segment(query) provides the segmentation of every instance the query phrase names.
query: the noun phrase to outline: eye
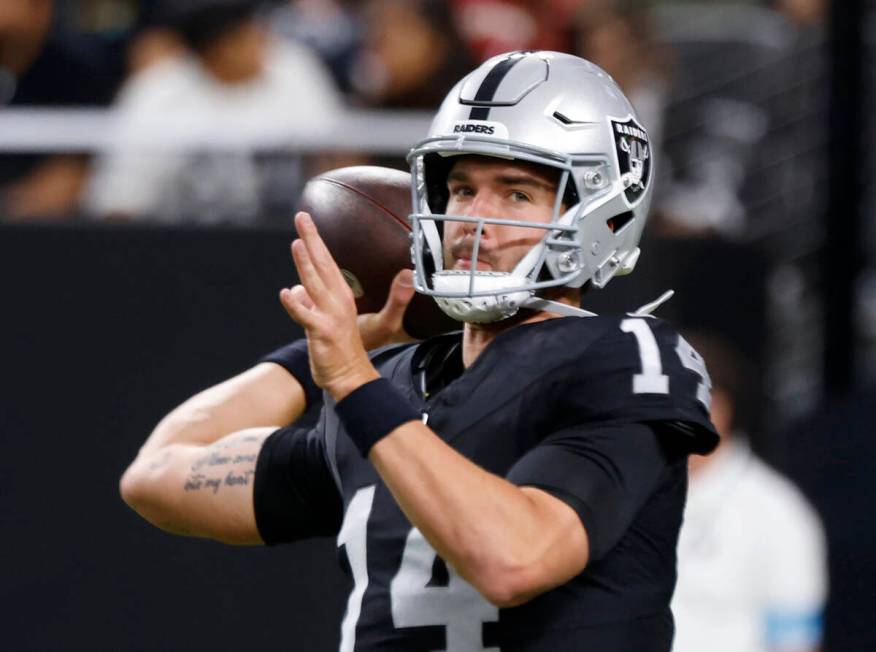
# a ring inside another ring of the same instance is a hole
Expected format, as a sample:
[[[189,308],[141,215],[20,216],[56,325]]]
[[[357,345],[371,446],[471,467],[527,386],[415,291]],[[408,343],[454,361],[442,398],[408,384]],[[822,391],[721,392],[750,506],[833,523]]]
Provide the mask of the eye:
[[[515,202],[526,202],[528,203],[532,201],[530,197],[525,193],[521,191],[512,191],[510,194],[511,199]]]
[[[465,198],[473,196],[474,193],[471,187],[464,185],[460,184],[458,185],[451,185],[449,189],[450,193],[453,197],[460,198]]]

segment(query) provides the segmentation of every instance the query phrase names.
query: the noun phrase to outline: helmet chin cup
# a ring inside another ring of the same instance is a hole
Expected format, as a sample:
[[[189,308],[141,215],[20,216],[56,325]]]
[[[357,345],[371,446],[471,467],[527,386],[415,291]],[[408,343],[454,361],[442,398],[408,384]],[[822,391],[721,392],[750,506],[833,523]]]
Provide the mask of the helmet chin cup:
[[[471,291],[475,293],[489,292],[484,296],[434,296],[435,300],[442,311],[455,320],[470,323],[490,323],[508,318],[516,314],[523,303],[533,295],[532,291],[502,291],[524,285],[526,281],[524,277],[510,273],[500,272],[484,272],[460,270],[435,272],[432,277],[434,289],[442,294],[453,294],[466,295]]]

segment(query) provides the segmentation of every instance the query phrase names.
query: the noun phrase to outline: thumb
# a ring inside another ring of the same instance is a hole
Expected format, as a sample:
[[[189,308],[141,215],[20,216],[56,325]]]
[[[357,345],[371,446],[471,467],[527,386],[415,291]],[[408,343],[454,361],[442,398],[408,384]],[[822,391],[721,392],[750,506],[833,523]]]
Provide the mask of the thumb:
[[[412,271],[408,269],[403,269],[396,274],[392,282],[388,298],[383,310],[385,318],[402,317],[415,292],[413,284],[413,278]]]

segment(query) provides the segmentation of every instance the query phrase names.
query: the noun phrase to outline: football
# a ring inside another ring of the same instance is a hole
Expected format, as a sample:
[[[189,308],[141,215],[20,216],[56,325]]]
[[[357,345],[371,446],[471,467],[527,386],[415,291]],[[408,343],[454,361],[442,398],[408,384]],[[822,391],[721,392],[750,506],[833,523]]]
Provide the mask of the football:
[[[299,200],[298,210],[311,214],[321,236],[353,290],[359,313],[378,312],[385,303],[393,277],[401,268],[413,268],[410,249],[411,178],[409,173],[395,169],[373,166],[352,166],[325,172],[308,181]],[[412,336],[421,339],[460,328],[460,324],[444,314],[430,297],[416,294],[407,309],[404,319],[405,330]]]

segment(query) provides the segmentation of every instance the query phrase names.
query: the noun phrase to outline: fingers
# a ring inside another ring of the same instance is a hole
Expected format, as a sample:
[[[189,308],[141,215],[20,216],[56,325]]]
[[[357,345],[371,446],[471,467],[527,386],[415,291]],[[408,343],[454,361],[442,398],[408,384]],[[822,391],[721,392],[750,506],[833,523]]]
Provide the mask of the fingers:
[[[325,282],[322,276],[315,266],[313,260],[308,251],[304,242],[297,238],[291,245],[292,254],[300,281],[307,289],[312,297],[321,298],[325,298],[328,294]]]
[[[280,301],[284,308],[291,318],[304,328],[309,329],[317,326],[317,316],[314,310],[314,304],[307,291],[302,285],[297,285],[290,288],[285,288],[280,291]]]
[[[313,266],[320,276],[326,288],[334,292],[347,285],[334,259],[320,236],[312,219],[307,212],[298,212],[295,217],[295,224],[298,235],[304,244]]]

